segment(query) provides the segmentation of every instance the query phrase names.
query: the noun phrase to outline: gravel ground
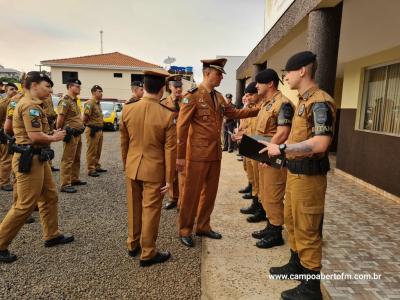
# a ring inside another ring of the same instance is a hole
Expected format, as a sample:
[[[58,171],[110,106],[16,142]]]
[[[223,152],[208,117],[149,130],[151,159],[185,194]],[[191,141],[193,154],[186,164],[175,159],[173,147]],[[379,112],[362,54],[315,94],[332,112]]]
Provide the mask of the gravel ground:
[[[75,234],[76,241],[72,244],[51,248],[44,248],[41,236],[41,226],[38,222],[24,226],[9,249],[18,256],[17,262],[10,264],[0,264],[0,299],[108,299],[112,298],[143,299],[200,299],[200,270],[201,240],[196,238],[196,248],[188,249],[181,245],[177,238],[176,219],[176,211],[167,211],[163,209],[157,246],[162,250],[171,250],[172,258],[166,263],[146,268],[139,268],[137,259],[132,259],[127,255],[126,246],[127,216],[124,180],[120,160],[119,133],[105,132],[102,160],[103,166],[109,171],[98,178],[86,177],[85,158],[86,148],[84,140],[82,154],[81,179],[89,182],[87,187],[79,187],[80,192],[72,195],[61,193],[59,201],[59,219],[60,227],[63,232]],[[0,220],[4,217],[12,201],[10,193],[0,192]],[[59,166],[62,143],[57,143],[54,148],[57,154],[54,165]],[[59,173],[54,173],[57,184],[59,181]],[[33,216],[38,220],[36,211]]]

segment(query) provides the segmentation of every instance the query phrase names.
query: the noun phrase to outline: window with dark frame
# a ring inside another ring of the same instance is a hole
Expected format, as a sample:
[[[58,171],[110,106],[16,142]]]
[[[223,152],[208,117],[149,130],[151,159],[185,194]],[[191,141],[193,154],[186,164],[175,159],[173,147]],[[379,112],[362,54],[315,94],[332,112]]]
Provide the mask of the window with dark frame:
[[[114,78],[122,78],[123,76],[123,74],[121,73],[114,73]]]
[[[64,71],[62,71],[62,82],[63,84],[67,84],[70,80],[73,80],[78,79],[78,72]]]
[[[388,65],[370,68],[365,71],[363,96],[362,101],[360,121],[360,129],[383,133],[398,135],[400,134],[400,63],[396,63]]]

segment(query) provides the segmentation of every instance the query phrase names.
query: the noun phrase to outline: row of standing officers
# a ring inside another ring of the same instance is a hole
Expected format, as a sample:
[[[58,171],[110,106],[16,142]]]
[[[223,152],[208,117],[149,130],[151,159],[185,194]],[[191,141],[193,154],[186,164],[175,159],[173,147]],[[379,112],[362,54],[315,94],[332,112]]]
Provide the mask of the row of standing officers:
[[[280,168],[251,161],[255,185],[252,197],[264,211],[264,218],[268,218],[267,227],[252,234],[261,240],[256,244],[263,249],[283,244],[282,231],[285,224],[292,256],[286,265],[269,269],[271,274],[301,281],[300,286],[282,293],[284,299],[321,299],[320,278],[322,247],[321,225],[323,217],[326,187],[326,174],[329,170],[328,149],[334,135],[335,103],[327,93],[318,88],[314,76],[317,65],[316,55],[307,51],[296,54],[289,59],[285,68],[285,82],[300,93],[297,107],[278,90],[279,78],[274,70],[268,69],[258,74],[255,82],[248,87],[246,94],[258,94],[252,106],[239,110],[226,103],[222,95],[214,89],[222,81],[226,59],[203,60],[203,82],[181,98],[180,93],[181,84],[174,76],[167,80],[167,84],[172,93],[168,98],[161,100],[165,79],[170,74],[159,71],[147,72],[144,79],[144,97],[125,106],[122,113],[121,134],[122,157],[127,178],[128,214],[128,249],[131,256],[140,255],[140,266],[147,266],[169,260],[169,251],[158,251],[155,246],[160,217],[163,195],[169,188],[168,208],[178,205],[179,211],[178,223],[180,240],[187,247],[194,247],[193,234],[219,240],[223,236],[211,227],[210,221],[216,197],[222,157],[221,132],[223,116],[234,119],[249,118],[249,134],[270,138],[269,142],[259,139],[266,147],[260,152],[271,157],[286,156],[286,164]],[[236,133],[233,138],[241,139],[241,133]]]
[[[257,75],[255,88],[260,96],[258,102],[252,107],[239,110],[226,103],[222,95],[215,89],[223,79],[225,59],[203,60],[203,82],[181,98],[179,92],[180,84],[178,78],[169,78],[168,85],[172,92],[169,98],[161,100],[169,73],[159,70],[146,71],[144,78],[144,94],[142,98],[132,98],[123,108],[120,127],[122,160],[126,177],[128,208],[128,251],[131,256],[140,255],[140,266],[148,266],[168,260],[171,254],[167,251],[157,251],[156,245],[163,195],[169,191],[171,206],[178,202],[179,212],[179,234],[181,242],[188,247],[194,247],[192,233],[214,239],[221,239],[222,235],[212,229],[210,221],[216,197],[222,157],[221,136],[223,116],[233,119],[258,117],[250,123],[251,131],[271,138],[271,142],[259,141],[267,146],[263,151],[271,157],[285,155],[287,159],[287,168],[275,169],[252,162],[254,176],[258,176],[257,189],[253,196],[260,201],[270,219],[261,237],[264,243],[271,242],[265,232],[276,238],[281,233],[283,223],[288,232],[291,255],[289,263],[281,267],[270,268],[271,274],[292,276],[304,274],[308,276],[299,286],[282,294],[283,299],[317,299],[321,297],[318,277],[321,266],[322,241],[320,229],[323,215],[326,186],[326,174],[329,169],[327,151],[332,138],[335,119],[335,105],[331,97],[318,88],[313,78],[317,64],[315,55],[310,52],[301,52],[292,57],[287,61],[285,80],[289,87],[299,91],[299,102],[295,110],[292,103],[277,90],[279,78],[273,70],[266,70]],[[43,226],[45,245],[50,246],[71,242],[74,236],[61,234],[58,230],[57,215],[57,194],[49,163],[54,156],[49,146],[53,142],[69,139],[64,145],[61,178],[61,191],[73,192],[73,185],[85,185],[79,178],[79,168],[81,143],[80,136],[85,130],[88,137],[95,137],[99,145],[103,137],[96,137],[97,129],[95,124],[85,128],[78,118],[79,110],[76,103],[80,82],[72,82],[68,88],[72,91],[58,103],[60,112],[53,135],[49,135],[48,121],[43,108],[43,101],[50,95],[52,84],[50,78],[40,72],[33,72],[26,80],[25,87],[28,92],[16,107],[12,122],[16,141],[12,165],[16,179],[16,201],[0,226],[0,257],[3,261],[16,259],[8,250],[8,246],[38,203]],[[96,86],[91,90],[95,99],[84,107],[85,115],[92,114],[99,117],[100,113],[96,106],[101,88]],[[93,150],[95,159],[89,162],[88,175],[97,174],[102,170],[97,158],[101,153]]]

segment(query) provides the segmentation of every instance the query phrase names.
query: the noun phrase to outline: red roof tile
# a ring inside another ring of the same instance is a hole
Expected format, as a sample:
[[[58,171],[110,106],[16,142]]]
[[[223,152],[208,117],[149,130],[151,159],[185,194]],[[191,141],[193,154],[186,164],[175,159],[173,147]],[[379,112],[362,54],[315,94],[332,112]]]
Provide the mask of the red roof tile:
[[[110,53],[85,56],[69,58],[61,59],[47,60],[40,62],[45,65],[60,64],[83,65],[92,65],[111,66],[126,67],[149,68],[159,68],[160,66],[140,60],[118,52],[114,52]]]

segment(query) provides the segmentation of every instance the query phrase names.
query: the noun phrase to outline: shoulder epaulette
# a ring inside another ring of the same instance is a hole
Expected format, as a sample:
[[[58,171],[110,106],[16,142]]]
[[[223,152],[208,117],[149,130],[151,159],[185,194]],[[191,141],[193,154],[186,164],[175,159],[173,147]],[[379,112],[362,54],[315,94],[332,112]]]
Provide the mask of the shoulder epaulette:
[[[175,111],[167,106],[160,102],[159,103],[160,105],[165,108],[171,111],[171,112],[175,112]]]
[[[126,101],[125,105],[127,105],[133,103],[134,103],[140,100],[141,99],[131,98],[127,101]]]
[[[192,94],[198,90],[198,87],[196,86],[194,87],[189,90],[188,89],[188,93],[191,93]]]

